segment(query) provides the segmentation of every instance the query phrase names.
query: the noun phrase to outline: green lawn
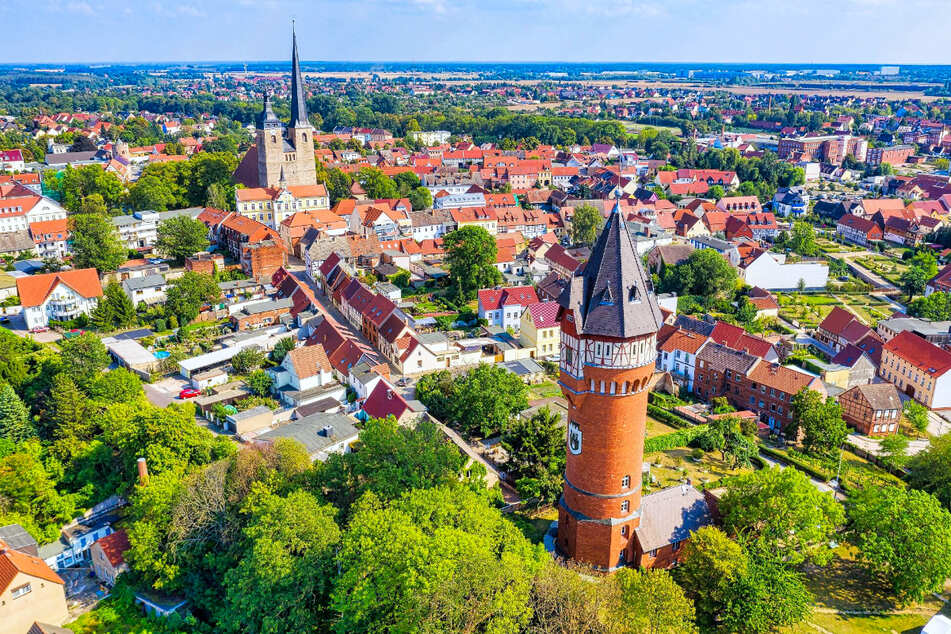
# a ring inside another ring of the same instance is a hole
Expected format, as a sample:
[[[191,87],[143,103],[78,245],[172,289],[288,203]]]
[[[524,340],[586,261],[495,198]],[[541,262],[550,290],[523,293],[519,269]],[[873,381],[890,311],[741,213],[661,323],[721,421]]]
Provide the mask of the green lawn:
[[[855,258],[853,261],[863,267],[877,274],[893,284],[898,284],[900,276],[908,269],[908,265],[904,262],[898,259],[876,254],[871,254],[866,256]]]
[[[650,485],[649,489],[654,491],[676,485],[689,478],[694,485],[719,480],[726,476],[737,475],[749,470],[743,469],[732,469],[728,463],[722,460],[719,452],[705,453],[699,461],[693,460],[690,456],[692,449],[688,448],[680,448],[671,450],[649,454],[645,456],[645,462],[651,462],[650,473],[656,481]],[[644,494],[649,492],[646,488]]]
[[[835,306],[847,305],[863,322],[874,328],[878,321],[891,316],[894,307],[885,300],[869,294],[825,293],[800,294],[796,293],[776,293],[777,301],[780,305],[779,316],[788,321],[797,321],[802,327],[813,328],[819,324]]]
[[[898,606],[884,579],[866,571],[860,563],[854,560],[855,552],[853,548],[842,546],[837,551],[838,557],[825,567],[805,566],[804,571],[805,586],[814,594],[816,611],[803,623],[781,631],[791,634],[815,634],[816,630],[810,623],[835,633],[898,632],[903,634],[917,632],[936,613],[942,609],[942,603],[931,596],[918,605]],[[839,614],[840,611],[872,611],[884,613],[880,615],[861,615]]]
[[[646,438],[649,438],[660,435],[675,432],[676,429],[662,422],[657,420],[648,415],[647,420]]]
[[[558,510],[554,507],[547,507],[542,509],[527,511],[517,511],[512,513],[509,517],[530,541],[534,543],[541,543],[552,521],[557,520],[558,516]]]
[[[561,397],[562,393],[556,382],[550,380],[541,383],[529,386],[529,393],[528,397],[529,401],[546,398],[554,398]]]

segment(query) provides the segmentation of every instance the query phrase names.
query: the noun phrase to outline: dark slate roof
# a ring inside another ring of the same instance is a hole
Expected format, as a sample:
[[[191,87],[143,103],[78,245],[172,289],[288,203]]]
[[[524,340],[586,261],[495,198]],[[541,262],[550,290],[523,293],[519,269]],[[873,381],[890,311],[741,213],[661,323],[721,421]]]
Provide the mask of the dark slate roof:
[[[292,59],[291,88],[291,115],[289,127],[294,128],[299,128],[310,127],[306,105],[306,97],[299,62],[298,50],[295,30],[292,37],[293,44]]]
[[[6,543],[11,549],[35,556],[38,554],[38,545],[36,540],[19,524],[10,524],[0,528],[0,541]]]
[[[641,501],[641,519],[639,527],[634,530],[642,551],[648,552],[661,547],[683,541],[689,538],[691,533],[702,527],[714,524],[708,505],[702,494],[690,485],[684,484],[672,487],[644,496]]]
[[[578,334],[628,338],[656,332],[664,321],[648,277],[643,268],[632,239],[623,221],[619,206],[615,204],[584,268],[575,273],[560,299],[561,304],[575,313]]]
[[[712,333],[716,325],[715,323],[704,320],[697,319],[684,314],[678,314],[674,323],[675,326],[701,335],[709,337]]]

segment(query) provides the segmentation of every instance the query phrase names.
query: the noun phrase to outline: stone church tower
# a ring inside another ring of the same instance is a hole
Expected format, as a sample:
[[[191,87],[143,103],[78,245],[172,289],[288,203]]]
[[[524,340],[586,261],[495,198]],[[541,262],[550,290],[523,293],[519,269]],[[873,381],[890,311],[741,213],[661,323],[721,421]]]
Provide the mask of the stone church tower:
[[[272,187],[316,184],[316,171],[313,138],[314,130],[308,120],[305,91],[300,67],[295,30],[292,37],[291,106],[291,118],[286,131],[272,109],[269,96],[265,94],[262,112],[258,115],[256,126],[257,187]]]
[[[641,523],[641,481],[649,384],[655,368],[656,334],[664,321],[657,300],[625,224],[619,206],[615,205],[584,269],[574,275],[559,300],[562,307],[560,359],[560,386],[569,404],[565,480],[559,507],[557,549],[562,555],[590,564],[601,571],[612,571],[634,561],[636,545],[635,530]]]

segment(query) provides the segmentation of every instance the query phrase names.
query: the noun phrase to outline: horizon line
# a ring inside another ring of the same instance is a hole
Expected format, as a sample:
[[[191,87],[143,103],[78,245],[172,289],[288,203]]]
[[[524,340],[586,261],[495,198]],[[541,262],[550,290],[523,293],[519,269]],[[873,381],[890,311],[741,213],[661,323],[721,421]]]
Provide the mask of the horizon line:
[[[738,61],[616,61],[604,60],[582,61],[554,60],[436,60],[331,60],[300,60],[301,64],[478,64],[518,64],[533,65],[556,64],[583,65],[614,64],[645,65],[669,64],[714,66],[719,65],[743,65],[752,68],[759,66],[798,66],[805,67],[828,66],[904,66],[908,67],[931,66],[951,68],[951,63],[940,63],[918,62],[911,63],[891,62],[807,62],[787,61],[783,62],[765,61],[752,62]],[[0,63],[0,68],[15,66],[53,66],[76,65],[94,66],[109,65],[172,64],[258,64],[287,63],[287,59],[277,60],[146,60],[112,61],[28,62],[24,61]]]

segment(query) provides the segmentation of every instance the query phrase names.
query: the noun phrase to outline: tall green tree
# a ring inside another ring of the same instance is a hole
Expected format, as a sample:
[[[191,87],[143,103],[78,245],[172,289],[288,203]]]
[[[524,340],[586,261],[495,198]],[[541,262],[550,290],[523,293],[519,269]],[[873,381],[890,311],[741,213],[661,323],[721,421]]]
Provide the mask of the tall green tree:
[[[937,438],[933,439],[929,447],[911,458],[907,465],[909,472],[907,479],[908,484],[913,487],[927,492],[939,499],[946,508],[951,509],[951,434],[945,434]]]
[[[615,581],[620,591],[619,608],[614,614],[614,631],[621,633],[638,634],[684,634],[697,631],[694,622],[695,613],[692,601],[685,596],[683,590],[671,577],[667,570],[637,570],[626,568],[618,571]]]
[[[7,440],[17,443],[27,439],[34,435],[34,430],[29,421],[27,408],[11,386],[5,383],[0,388],[0,439]]]
[[[73,266],[77,268],[96,268],[100,274],[115,271],[127,258],[127,249],[121,242],[118,234],[115,228],[106,217],[96,214],[84,213],[70,217],[70,230],[72,238]]]
[[[573,243],[577,245],[589,245],[593,244],[605,222],[604,218],[599,210],[591,205],[584,204],[576,207],[571,219],[571,238]]]
[[[831,493],[817,490],[806,475],[795,469],[767,468],[742,475],[731,481],[720,505],[724,528],[728,533],[740,535],[755,548],[764,552],[780,552],[791,564],[807,560],[821,564],[828,562],[833,554],[827,544],[844,521],[844,511]]]
[[[735,632],[764,633],[777,631],[778,627],[791,626],[802,621],[811,614],[814,597],[806,587],[800,573],[774,558],[759,553],[750,558],[746,574],[740,577],[730,589],[731,598],[728,602],[723,614],[723,631]]]
[[[796,221],[793,226],[792,234],[790,238],[789,245],[792,250],[804,256],[814,256],[818,254],[819,250],[816,241],[815,231],[813,225],[807,222],[801,221]]]
[[[65,372],[54,376],[53,384],[46,402],[46,409],[42,417],[41,434],[46,438],[64,442],[74,449],[77,443],[88,440],[89,432],[94,426],[94,417],[90,417],[90,408],[87,397],[81,392],[75,382]]]
[[[677,577],[688,596],[693,599],[699,624],[711,627],[720,621],[732,595],[732,588],[738,581],[746,576],[749,565],[749,558],[744,549],[719,529],[711,526],[701,528],[694,533],[684,547],[682,564],[676,570]]]
[[[909,601],[919,601],[928,593],[940,591],[951,574],[951,512],[942,507],[938,499],[924,491],[908,490],[893,485],[860,489],[850,497],[848,510],[851,539],[859,550],[861,560],[890,583],[899,598]]]
[[[202,306],[218,299],[221,295],[220,289],[212,276],[192,271],[186,271],[183,276],[171,282],[166,293],[166,312],[178,318],[180,324],[184,325],[195,319],[198,315]]]
[[[454,393],[451,406],[450,421],[468,433],[486,436],[502,431],[515,414],[527,408],[527,388],[520,378],[498,366],[485,364],[481,364],[469,370],[459,382]]]
[[[291,631],[327,630],[332,617],[327,604],[335,572],[334,567],[334,551],[340,539],[340,532],[334,520],[335,510],[328,505],[321,505],[315,497],[306,491],[298,490],[284,496],[258,490],[249,497],[246,507],[251,519],[243,531],[244,555],[235,567],[226,572],[224,582],[225,593],[224,606],[217,624],[226,631],[260,634],[280,634]]]
[[[433,198],[430,190],[420,185],[409,192],[408,197],[412,206],[413,210],[422,210],[431,208],[433,203]]]
[[[86,386],[95,380],[101,372],[109,366],[111,359],[108,351],[99,337],[91,333],[85,333],[79,336],[61,341],[60,346],[64,371],[80,386]]]
[[[207,249],[209,245],[208,234],[208,229],[204,223],[188,216],[176,216],[161,222],[158,227],[157,234],[156,248],[163,253],[173,258],[180,263],[184,262],[186,257]]]
[[[462,631],[513,632],[526,627],[531,617],[529,602],[532,579],[545,557],[539,547],[534,546],[480,494],[460,487],[415,490],[387,505],[370,496],[360,502],[341,541],[337,560],[340,570],[332,595],[332,606],[339,616],[334,629],[339,632],[370,631]]]
[[[104,331],[127,327],[134,325],[138,319],[135,306],[119,284],[113,281],[108,284],[104,290],[103,295],[91,316],[91,323],[97,330]]]
[[[134,185],[129,188],[128,201],[134,210],[142,210],[165,211],[174,206],[176,202],[176,197],[171,187],[157,176],[147,175],[138,179]]]
[[[379,169],[370,167],[363,167],[358,173],[357,178],[368,198],[373,199],[389,199],[398,198],[400,193],[396,183]]]
[[[899,285],[906,293],[910,301],[914,295],[920,295],[924,293],[927,282],[937,274],[938,270],[936,257],[927,251],[919,251],[912,259],[909,263],[909,267],[901,275],[899,279]]]
[[[473,299],[479,289],[492,287],[502,283],[502,276],[496,267],[497,249],[494,237],[483,228],[470,225],[461,228],[447,234],[443,239],[446,252],[446,264],[449,271],[453,293],[456,297],[467,301]]]
[[[824,399],[820,393],[803,387],[791,400],[792,422],[783,430],[789,438],[795,439],[801,429],[803,433],[803,445],[809,451],[825,455],[832,455],[844,442],[848,435],[848,428],[842,417],[840,404],[832,397]]]
[[[331,455],[327,461],[316,467],[314,483],[327,499],[346,512],[363,493],[370,492],[385,501],[397,498],[406,490],[427,488],[459,482],[465,461],[458,450],[435,425],[427,421],[421,422],[414,428],[401,427],[391,417],[386,419],[368,419],[360,433],[360,451],[342,455]]]
[[[509,455],[505,468],[515,480],[519,492],[526,497],[539,497],[542,501],[550,503],[557,499],[561,492],[566,459],[565,452],[565,432],[559,415],[544,407],[529,417],[516,417],[503,428],[502,443]]]
[[[907,422],[919,433],[923,433],[927,430],[929,421],[928,414],[928,409],[924,406],[916,401],[910,399],[905,402],[903,409],[903,415]]]

